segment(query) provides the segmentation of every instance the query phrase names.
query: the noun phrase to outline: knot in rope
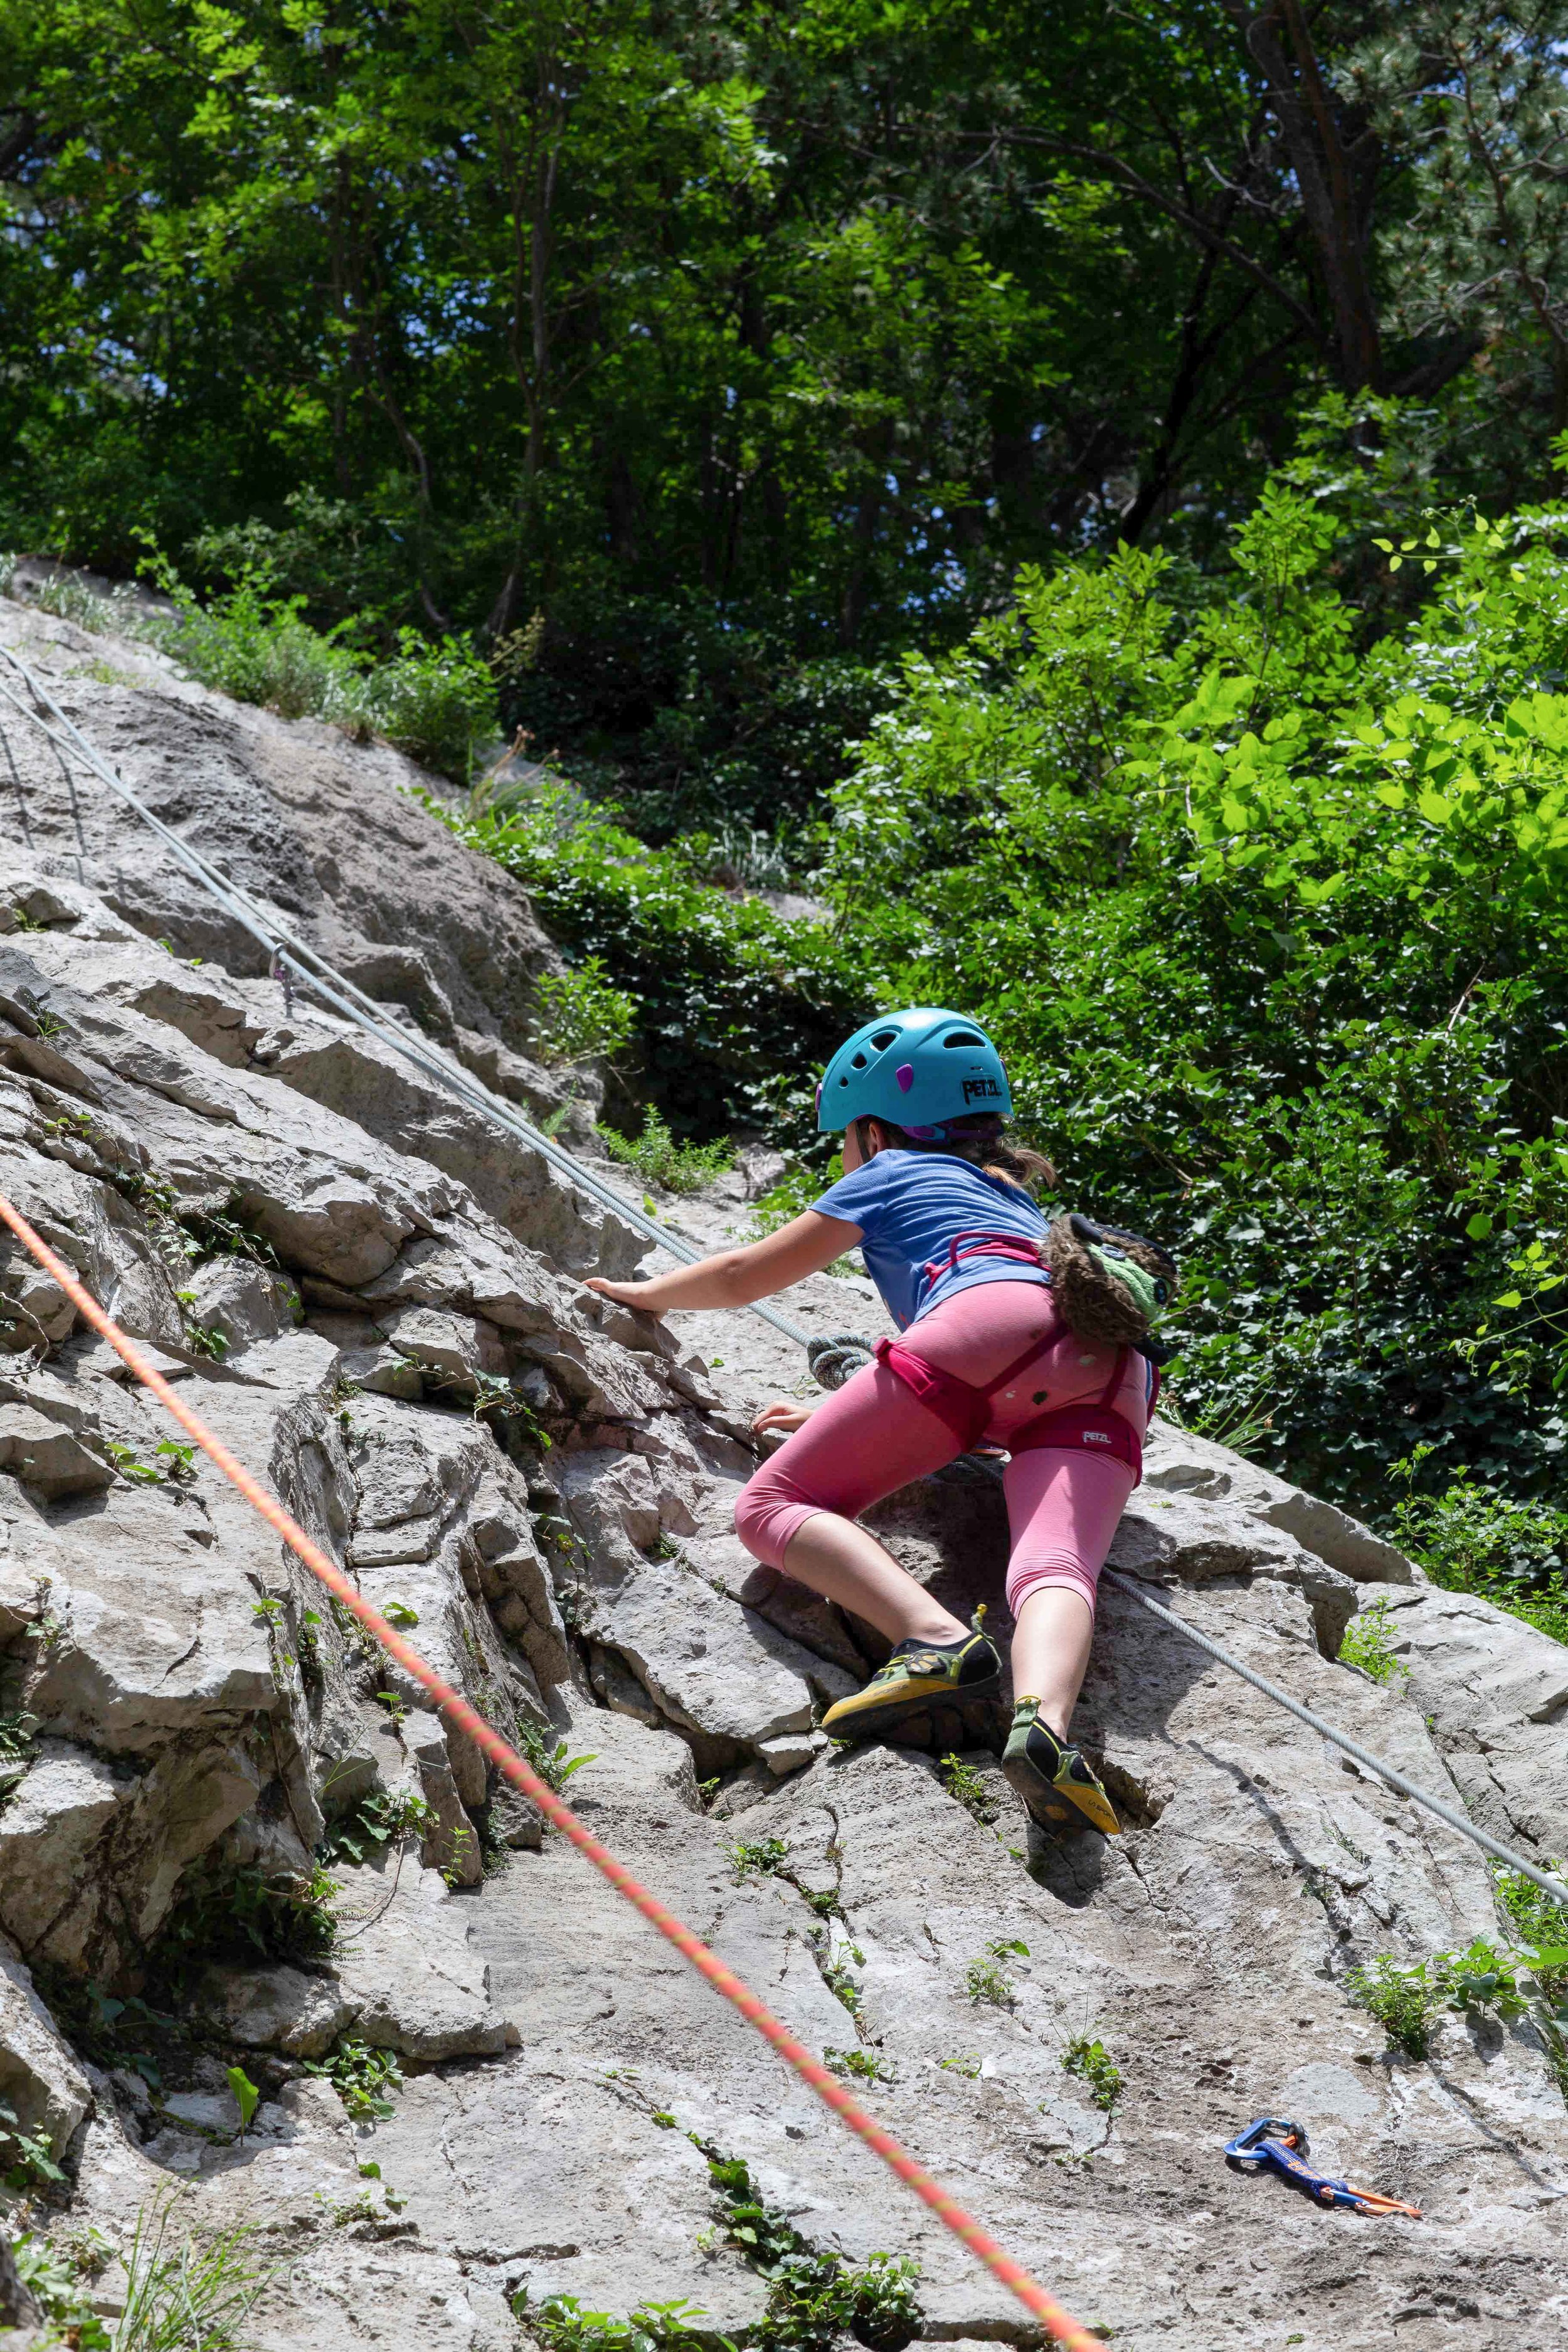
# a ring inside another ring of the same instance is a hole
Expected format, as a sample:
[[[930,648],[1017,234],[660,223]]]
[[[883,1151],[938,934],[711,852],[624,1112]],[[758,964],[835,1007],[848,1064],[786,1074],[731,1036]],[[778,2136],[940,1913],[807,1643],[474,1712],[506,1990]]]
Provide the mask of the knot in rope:
[[[808,1365],[818,1384],[830,1391],[841,1388],[854,1374],[875,1360],[871,1342],[855,1334],[841,1333],[813,1338],[807,1344]]]

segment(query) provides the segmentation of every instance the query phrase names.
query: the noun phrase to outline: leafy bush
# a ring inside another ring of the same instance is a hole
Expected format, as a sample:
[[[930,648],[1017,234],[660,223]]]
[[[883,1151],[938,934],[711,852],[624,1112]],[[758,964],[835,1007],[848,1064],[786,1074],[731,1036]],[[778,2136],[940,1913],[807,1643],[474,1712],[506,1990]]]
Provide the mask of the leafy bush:
[[[1501,1951],[1486,1937],[1476,1937],[1465,1949],[1438,1952],[1424,1962],[1401,1967],[1386,1955],[1379,1956],[1370,1967],[1351,1969],[1345,1981],[1352,1998],[1382,2024],[1392,2041],[1414,2058],[1428,2054],[1433,2020],[1443,2008],[1472,2017],[1494,2017],[1506,2024],[1527,2014],[1531,1997],[1520,1979],[1521,1968],[1529,1969],[1543,1993],[1554,1975],[1568,1969],[1568,1949],[1558,1924],[1548,1945],[1521,1954]]]
[[[1492,1866],[1498,1898],[1514,1931],[1531,1950],[1532,1970],[1547,2000],[1555,2006],[1568,2005],[1568,1960],[1548,1960],[1542,1956],[1545,1951],[1560,1950],[1568,1944],[1568,1908],[1522,1874],[1509,1871],[1504,1864],[1494,1863]],[[1541,1865],[1559,1876],[1568,1876],[1568,1864],[1557,1858]]]
[[[1568,1592],[1564,1589],[1564,1568],[1568,1563],[1568,1512],[1544,1504],[1513,1501],[1472,1480],[1454,1479],[1439,1494],[1410,1491],[1410,1480],[1418,1464],[1405,1465],[1406,1491],[1393,1514],[1395,1538],[1437,1584],[1447,1591],[1472,1592],[1520,1617],[1553,1639],[1568,1643]]]
[[[1375,1684],[1384,1687],[1399,1679],[1409,1680],[1409,1669],[1394,1655],[1387,1600],[1383,1597],[1361,1608],[1347,1627],[1337,1654],[1340,1661],[1361,1669]]]
[[[562,974],[546,974],[536,986],[533,1036],[542,1059],[548,1063],[572,1063],[620,1051],[627,1043],[636,1025],[637,1008],[635,999],[608,982],[602,959],[595,954]]]
[[[582,957],[597,957],[615,985],[636,998],[640,1008],[636,1041],[642,1072],[677,1132],[709,1139],[736,1122],[765,1123],[804,1141],[813,1133],[815,1081],[833,1049],[871,1011],[876,982],[823,926],[786,921],[755,899],[738,903],[697,879],[676,853],[657,850],[586,806],[564,785],[535,785],[514,805],[461,818],[435,806],[469,845],[496,858],[528,888],[545,921]]]
[[[1424,1444],[1430,1486],[1458,1472],[1514,1492],[1549,1489],[1568,1433],[1557,1288],[1568,1275],[1568,699],[1556,692],[1568,602],[1568,506],[1528,509],[1500,523],[1438,513],[1426,604],[1404,625],[1376,638],[1349,595],[1369,550],[1357,520],[1342,521],[1342,478],[1274,483],[1233,536],[1229,572],[1199,581],[1159,553],[1133,550],[1020,575],[1016,602],[950,657],[907,661],[901,696],[860,747],[816,884],[837,910],[839,947],[888,1000],[957,1003],[990,1024],[1007,1059],[1022,1127],[1056,1159],[1073,1205],[1158,1232],[1185,1264],[1174,1382],[1187,1413],[1263,1419],[1257,1451],[1315,1488],[1385,1515],[1393,1465]]]
[[[632,1139],[602,1125],[596,1131],[612,1159],[633,1169],[647,1181],[679,1194],[697,1192],[733,1165],[733,1150],[723,1140],[707,1144],[679,1143],[654,1105],[646,1108],[642,1133]]]

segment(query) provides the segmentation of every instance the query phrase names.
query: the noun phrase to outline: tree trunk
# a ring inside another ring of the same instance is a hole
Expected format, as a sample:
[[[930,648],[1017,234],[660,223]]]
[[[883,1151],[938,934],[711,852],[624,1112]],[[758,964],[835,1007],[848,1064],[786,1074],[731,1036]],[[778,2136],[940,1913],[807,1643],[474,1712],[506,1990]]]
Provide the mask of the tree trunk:
[[[1336,369],[1346,390],[1382,389],[1384,377],[1378,316],[1367,267],[1366,249],[1381,147],[1369,125],[1339,109],[1326,86],[1300,0],[1271,0],[1255,14],[1245,0],[1226,0],[1226,9],[1268,84],[1271,109],[1279,126],[1314,246],[1333,324]]]

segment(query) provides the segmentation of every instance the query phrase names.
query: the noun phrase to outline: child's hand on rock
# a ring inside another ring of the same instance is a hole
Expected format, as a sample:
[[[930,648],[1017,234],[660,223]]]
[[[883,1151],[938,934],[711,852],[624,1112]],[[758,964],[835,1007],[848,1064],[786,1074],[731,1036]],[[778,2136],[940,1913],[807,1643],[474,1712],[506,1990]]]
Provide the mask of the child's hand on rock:
[[[786,1400],[773,1402],[761,1409],[752,1419],[752,1427],[758,1435],[771,1432],[788,1433],[799,1429],[816,1408],[813,1404]]]
[[[633,1281],[615,1281],[598,1277],[585,1279],[583,1286],[614,1303],[641,1311],[657,1314],[662,1310],[647,1296],[660,1287],[657,1279],[644,1282]]]

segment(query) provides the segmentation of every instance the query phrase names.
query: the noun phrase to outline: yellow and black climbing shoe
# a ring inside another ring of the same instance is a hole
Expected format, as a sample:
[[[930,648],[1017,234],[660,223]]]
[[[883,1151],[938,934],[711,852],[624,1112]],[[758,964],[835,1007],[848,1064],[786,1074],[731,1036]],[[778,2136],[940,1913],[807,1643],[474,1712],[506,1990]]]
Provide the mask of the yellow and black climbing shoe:
[[[1016,1702],[1012,1728],[1003,1758],[1003,1770],[1036,1821],[1057,1827],[1084,1819],[1107,1837],[1120,1834],[1120,1824],[1105,1790],[1078,1748],[1059,1738],[1038,1717],[1038,1699],[1026,1696]]]
[[[823,1727],[838,1739],[856,1740],[879,1737],[894,1724],[932,1704],[964,1705],[994,1697],[1000,1689],[1000,1659],[993,1643],[977,1624],[972,1633],[949,1644],[910,1640],[900,1643],[864,1689],[837,1703],[823,1717]]]

